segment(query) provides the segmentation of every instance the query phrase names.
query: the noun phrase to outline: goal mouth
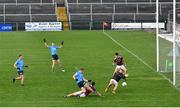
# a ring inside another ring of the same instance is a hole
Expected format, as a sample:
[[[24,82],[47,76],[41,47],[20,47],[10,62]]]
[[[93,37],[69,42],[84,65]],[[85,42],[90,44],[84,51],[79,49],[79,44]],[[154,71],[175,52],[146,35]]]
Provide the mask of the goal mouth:
[[[172,84],[179,88],[180,88],[180,6],[176,4],[176,2],[177,1],[173,0],[172,3],[167,6],[168,8],[169,6],[169,10],[167,10],[166,19],[166,27],[165,29],[157,28],[157,70],[163,74],[170,80]],[[161,16],[163,10],[162,9],[159,5],[157,5],[159,10],[157,10],[157,16]],[[157,24],[163,19],[158,17],[157,17]],[[158,28],[158,25],[157,26]]]

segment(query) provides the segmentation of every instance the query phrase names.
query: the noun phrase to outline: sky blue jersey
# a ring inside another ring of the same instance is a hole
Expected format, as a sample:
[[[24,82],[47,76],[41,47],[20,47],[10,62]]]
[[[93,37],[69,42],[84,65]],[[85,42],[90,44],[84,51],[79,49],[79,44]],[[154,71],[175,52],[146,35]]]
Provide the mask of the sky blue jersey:
[[[24,61],[19,59],[15,62],[15,64],[17,67],[17,71],[23,71],[24,63]]]
[[[51,54],[52,55],[56,55],[57,53],[57,49],[62,47],[56,46],[49,46],[49,47]]]
[[[75,73],[76,83],[78,83],[84,80],[84,78],[83,74],[79,71]]]

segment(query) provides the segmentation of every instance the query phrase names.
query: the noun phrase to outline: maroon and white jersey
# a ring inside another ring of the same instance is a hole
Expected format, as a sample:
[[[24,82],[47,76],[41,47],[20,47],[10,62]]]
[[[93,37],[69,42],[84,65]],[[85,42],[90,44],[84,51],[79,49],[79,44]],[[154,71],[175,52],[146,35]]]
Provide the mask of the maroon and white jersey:
[[[86,89],[85,95],[87,96],[92,92],[90,90]],[[93,91],[96,91],[96,88],[94,86],[90,86]]]
[[[119,66],[123,65],[123,57],[121,56],[116,56],[114,59],[114,63]]]

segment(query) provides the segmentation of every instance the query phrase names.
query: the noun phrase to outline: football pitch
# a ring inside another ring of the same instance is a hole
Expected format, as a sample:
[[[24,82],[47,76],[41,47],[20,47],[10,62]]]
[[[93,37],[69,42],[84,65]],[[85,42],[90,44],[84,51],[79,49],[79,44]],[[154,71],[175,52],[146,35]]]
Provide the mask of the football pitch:
[[[156,39],[155,34],[142,31],[106,31],[105,35],[102,31],[65,31],[61,32],[22,32],[0,33],[0,106],[3,107],[10,106],[8,107],[17,106],[17,107],[24,106],[50,106],[69,107],[74,106],[78,107],[82,106],[101,107],[112,107],[119,106],[117,107],[140,106],[180,106],[180,92],[164,78],[156,72]],[[117,93],[112,95],[111,91],[105,94],[104,90],[112,76],[114,68],[112,64],[115,52],[119,52],[124,58],[129,75],[127,79],[127,87],[122,87],[120,81]],[[84,67],[85,71],[84,75],[86,79],[91,79],[96,82],[97,90],[104,96],[100,97],[97,97],[92,94],[88,97],[82,98],[72,97],[74,98],[68,98],[62,97],[70,93],[80,90],[71,76],[76,72],[75,67]],[[49,44],[53,41],[56,45],[60,44],[60,41],[64,40],[64,47],[57,52],[65,68],[66,72],[61,72],[60,68],[56,65],[55,72],[51,72],[51,57],[49,49],[44,47],[43,38],[46,38]],[[18,81],[14,84],[11,82],[13,77],[17,76],[16,70],[12,67],[19,54],[23,54],[25,63],[30,66],[24,70],[25,74],[25,86],[21,86]]]

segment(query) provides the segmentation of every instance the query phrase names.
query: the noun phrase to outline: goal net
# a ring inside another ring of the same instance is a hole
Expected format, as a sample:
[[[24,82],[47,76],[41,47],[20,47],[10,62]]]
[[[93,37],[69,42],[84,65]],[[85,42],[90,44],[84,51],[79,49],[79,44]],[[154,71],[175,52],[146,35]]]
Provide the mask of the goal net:
[[[165,7],[161,10],[159,6],[159,17],[158,21],[164,20],[166,23],[166,27],[167,28],[163,29],[158,28],[157,39],[157,70],[160,72],[172,82],[175,86],[180,87],[180,21],[178,21],[180,18],[180,9],[178,9],[178,6],[180,5],[176,5],[175,14],[174,16],[173,6],[173,2],[170,4],[166,4],[169,6],[163,6]],[[163,10],[163,9],[168,13],[162,13]],[[176,19],[176,21],[173,20]],[[175,19],[174,17],[175,15]]]

